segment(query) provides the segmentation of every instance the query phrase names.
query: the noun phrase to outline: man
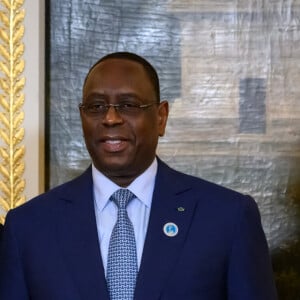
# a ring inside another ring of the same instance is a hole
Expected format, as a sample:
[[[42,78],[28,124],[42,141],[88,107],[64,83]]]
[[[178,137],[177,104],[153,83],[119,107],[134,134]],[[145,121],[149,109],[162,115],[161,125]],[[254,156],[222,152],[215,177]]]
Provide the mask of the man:
[[[168,113],[167,101],[160,102],[159,83],[156,72],[146,60],[134,54],[121,52],[108,55],[101,59],[91,68],[84,82],[82,103],[79,107],[85,141],[92,160],[92,166],[79,177],[44,194],[9,212],[6,221],[1,251],[0,300],[74,300],[125,299],[153,300],[158,299],[175,300],[275,300],[276,295],[266,240],[262,228],[256,203],[249,197],[197,178],[180,173],[170,168],[155,156],[158,138],[164,134]],[[128,207],[120,208],[124,190],[130,197]]]

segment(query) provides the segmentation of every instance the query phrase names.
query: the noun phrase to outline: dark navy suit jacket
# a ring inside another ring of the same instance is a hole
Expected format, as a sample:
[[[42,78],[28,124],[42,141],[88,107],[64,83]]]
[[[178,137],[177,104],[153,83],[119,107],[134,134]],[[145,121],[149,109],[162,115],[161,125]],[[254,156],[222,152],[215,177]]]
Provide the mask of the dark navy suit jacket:
[[[0,222],[0,242],[1,240],[2,233],[3,227],[3,226]]]
[[[174,171],[159,160],[149,224],[136,286],[135,300],[272,300],[277,299],[273,279],[267,244],[262,228],[257,205],[253,199],[209,182]],[[46,193],[9,212],[4,229],[0,255],[0,300],[105,300],[109,299],[99,246],[94,209],[91,167],[81,176]],[[163,226],[168,222],[173,222],[178,226],[179,232],[175,237],[169,237],[163,233]]]

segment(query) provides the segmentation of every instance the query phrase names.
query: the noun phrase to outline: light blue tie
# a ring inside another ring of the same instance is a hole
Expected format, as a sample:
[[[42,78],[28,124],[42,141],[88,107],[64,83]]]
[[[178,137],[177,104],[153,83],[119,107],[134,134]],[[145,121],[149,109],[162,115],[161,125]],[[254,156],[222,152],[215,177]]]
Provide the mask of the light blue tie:
[[[136,196],[127,189],[119,189],[111,196],[110,200],[116,204],[118,208],[118,214],[117,221],[113,229],[110,240],[109,246],[107,266],[107,282],[111,300],[133,300],[137,274],[138,270],[137,262],[136,245],[133,226],[128,216],[126,208],[127,204]]]

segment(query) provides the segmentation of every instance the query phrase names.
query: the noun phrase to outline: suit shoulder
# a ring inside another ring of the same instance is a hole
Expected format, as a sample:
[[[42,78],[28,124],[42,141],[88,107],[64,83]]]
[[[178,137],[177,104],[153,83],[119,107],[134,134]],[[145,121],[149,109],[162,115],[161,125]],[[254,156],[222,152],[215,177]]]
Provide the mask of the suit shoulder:
[[[244,194],[238,191],[232,189],[196,176],[190,175],[174,169],[163,163],[162,167],[163,171],[162,172],[165,177],[165,180],[171,182],[173,187],[183,190],[184,187],[192,189],[196,194],[201,195],[202,200],[204,194],[206,199],[210,201],[230,202],[238,200],[242,203],[251,205],[251,203],[255,205],[256,203],[252,197]]]
[[[67,182],[57,186],[29,200],[20,206],[9,211],[8,215],[22,215],[22,214],[26,215],[35,211],[39,211],[41,214],[43,210],[48,211],[51,207],[55,206],[57,201],[69,194],[74,193],[74,189],[80,189],[80,187],[89,177],[89,169],[84,172],[84,173],[77,177]]]

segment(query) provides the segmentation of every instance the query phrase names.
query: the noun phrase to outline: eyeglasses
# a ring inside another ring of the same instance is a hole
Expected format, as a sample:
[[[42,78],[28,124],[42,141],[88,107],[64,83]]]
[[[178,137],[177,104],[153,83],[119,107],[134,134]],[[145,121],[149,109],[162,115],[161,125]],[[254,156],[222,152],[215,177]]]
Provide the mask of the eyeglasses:
[[[96,102],[94,103],[82,104],[81,102],[79,105],[79,109],[81,109],[89,116],[103,116],[107,113],[111,106],[112,107],[119,113],[119,114],[127,116],[131,116],[138,115],[141,111],[150,107],[156,104],[158,104],[157,102],[153,102],[146,104],[140,105],[136,103],[126,103],[126,102],[118,104],[109,104],[100,102]]]

